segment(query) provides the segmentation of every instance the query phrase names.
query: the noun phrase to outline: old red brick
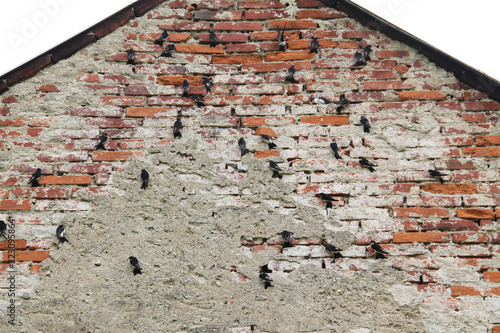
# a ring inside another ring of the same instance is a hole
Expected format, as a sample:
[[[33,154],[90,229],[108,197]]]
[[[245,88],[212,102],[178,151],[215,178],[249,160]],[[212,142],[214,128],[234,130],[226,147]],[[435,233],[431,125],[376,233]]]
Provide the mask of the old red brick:
[[[273,19],[286,18],[290,18],[291,16],[287,11],[283,10],[247,10],[245,13],[245,19],[248,20],[264,20]]]
[[[316,56],[315,55],[314,53],[309,53],[308,49],[303,51],[296,51],[282,52],[278,52],[266,53],[265,56],[265,60],[268,61],[288,61],[303,60],[312,59]]]
[[[418,99],[442,100],[446,100],[446,95],[440,93],[435,91],[402,91],[404,92],[399,92],[399,99],[402,101]]]
[[[453,238],[453,242],[458,243],[485,243],[489,242],[489,237],[487,233],[481,232],[458,232],[452,234]]]
[[[448,233],[442,232],[419,232],[399,233],[395,232],[397,233],[393,233],[393,243],[411,243],[416,242],[429,243],[448,242]]]
[[[241,8],[285,8],[285,6],[281,1],[277,0],[242,0],[238,1],[238,7]]]
[[[457,209],[457,217],[467,219],[493,219],[494,217],[494,213],[493,209],[489,209],[469,208],[461,208]]]
[[[499,157],[500,155],[500,147],[464,147],[462,150],[464,154],[470,155],[473,157],[485,157],[489,156],[494,157]]]
[[[37,262],[41,262],[49,258],[49,255],[50,251],[16,251],[15,256],[15,261],[19,262],[26,261]],[[3,261],[7,261],[10,260],[7,251],[4,251],[3,256]]]
[[[107,151],[103,152],[93,152],[92,155],[92,160],[95,161],[123,161],[127,160],[132,157],[135,156],[139,158],[143,158],[145,156],[144,152],[136,151]]]
[[[307,124],[326,125],[349,125],[349,117],[347,116],[304,116],[300,118],[300,122],[303,123]]]
[[[483,273],[484,279],[485,281],[494,282],[500,282],[500,271],[486,271]]]
[[[342,18],[346,16],[342,13],[336,10],[332,9],[324,9],[322,10],[301,10],[297,11],[297,19],[301,20],[304,19],[331,19]]]
[[[61,198],[65,198],[69,197],[70,193],[70,189],[54,188],[15,188],[11,190],[13,194],[18,197],[32,197],[41,199],[43,198],[52,199]]]
[[[486,136],[479,136],[475,138],[476,144],[478,146],[479,146],[500,145],[500,135],[490,135]]]
[[[27,241],[23,239],[13,239],[9,240],[7,239],[1,242],[0,243],[0,250],[7,250],[11,249],[20,250],[26,250],[27,246]]]
[[[100,97],[103,102],[108,105],[127,106],[143,106],[145,103],[145,97],[117,96],[102,96]]]
[[[254,154],[254,157],[259,159],[262,158],[274,157],[278,157],[280,156],[280,152],[277,150],[263,150],[265,151],[260,150],[256,150]]]
[[[38,86],[36,89],[36,90],[44,92],[58,92],[60,89],[56,86],[52,84],[43,84],[45,85]]]
[[[32,201],[30,200],[0,200],[0,210],[30,210],[32,206]]]
[[[472,221],[466,220],[442,220],[438,221],[426,221],[422,222],[422,230],[479,230],[478,225]]]
[[[387,58],[398,58],[407,57],[411,54],[407,51],[387,50],[382,50],[380,51],[376,51],[375,53],[376,57],[380,59]]]
[[[259,31],[263,30],[263,24],[259,22],[221,22],[219,23],[215,23],[214,26],[214,30],[233,31]]]
[[[470,102],[464,102],[466,111],[481,111],[486,110],[484,111],[491,110],[500,110],[500,103],[495,101],[474,101]]]
[[[477,193],[477,185],[473,184],[425,184],[421,185],[421,189],[426,192],[434,193],[447,194],[473,194]]]
[[[39,181],[40,185],[67,185],[65,184],[72,185],[90,185],[92,181],[92,177],[88,175],[66,175],[62,176],[45,176],[41,177]]]
[[[125,114],[129,117],[158,117],[175,116],[177,112],[177,108],[163,107],[128,107]]]
[[[450,285],[451,294],[453,297],[466,296],[479,296],[482,294],[481,293],[478,287],[472,286],[454,285]]]
[[[245,117],[243,118],[242,119],[242,125],[245,126],[253,127],[257,127],[265,125],[270,126],[278,126],[289,125],[294,123],[295,119],[294,117]]]
[[[437,208],[393,208],[394,217],[448,217],[449,213],[447,209]]]

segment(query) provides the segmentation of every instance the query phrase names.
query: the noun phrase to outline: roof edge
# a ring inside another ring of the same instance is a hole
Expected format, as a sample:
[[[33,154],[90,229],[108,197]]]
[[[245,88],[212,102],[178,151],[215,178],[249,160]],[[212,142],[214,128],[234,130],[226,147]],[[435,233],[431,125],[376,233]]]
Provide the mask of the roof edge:
[[[166,0],[138,0],[115,13],[87,29],[83,32],[67,40],[24,64],[17,67],[6,73],[0,77],[0,94],[6,91],[12,86],[33,76],[41,70],[71,56],[88,45],[97,41],[132,20],[143,15]]]
[[[327,6],[341,11],[353,18],[368,28],[379,31],[396,40],[416,49],[420,53],[440,67],[453,73],[458,80],[477,90],[486,93],[488,97],[496,101],[500,102],[500,82],[492,77],[457,59],[391,23],[364,8],[349,0],[318,0],[322,3]]]

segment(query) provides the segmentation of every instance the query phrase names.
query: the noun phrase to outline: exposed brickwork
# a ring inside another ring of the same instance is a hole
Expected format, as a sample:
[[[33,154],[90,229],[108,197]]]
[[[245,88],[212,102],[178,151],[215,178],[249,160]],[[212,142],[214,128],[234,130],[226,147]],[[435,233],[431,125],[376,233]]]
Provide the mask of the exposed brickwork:
[[[108,195],[119,186],[113,178],[138,161],[154,162],[159,150],[196,141],[197,152],[218,160],[213,172],[225,180],[203,190],[217,197],[217,206],[242,208],[263,205],[263,200],[243,194],[239,183],[248,176],[246,159],[257,159],[267,173],[269,160],[276,161],[285,170],[280,181],[294,189],[275,204],[281,210],[310,209],[322,216],[326,205],[314,195],[325,192],[339,200],[329,212],[335,219],[334,230],[352,234],[352,243],[342,251],[344,258],[335,260],[321,247],[320,235],[306,235],[294,241],[295,247],[282,249],[279,235],[243,239],[239,245],[246,254],[277,256],[272,269],[281,272],[298,270],[303,262],[348,273],[370,269],[375,255],[365,249],[372,238],[384,246],[396,268],[407,276],[406,284],[424,303],[441,302],[443,309],[461,309],[468,299],[480,304],[485,296],[499,296],[500,231],[498,226],[500,194],[498,111],[500,104],[461,83],[406,46],[388,39],[379,32],[362,28],[342,12],[324,7],[320,1],[298,0],[291,11],[280,1],[225,1],[203,2],[196,11],[186,9],[186,1],[165,2],[152,11],[141,7],[124,11],[110,22],[115,29],[134,15],[145,15],[113,33],[123,41],[121,49],[77,54],[92,65],[73,73],[67,83],[35,77],[27,81],[23,91],[14,87],[3,93],[0,106],[0,149],[20,154],[5,169],[0,180],[0,210],[4,216],[13,215],[16,224],[43,226],[53,236],[55,229],[45,221],[52,213],[77,214],[99,208],[95,196]],[[51,237],[30,237],[15,240],[16,261],[27,266],[26,275],[38,275],[53,246]],[[164,49],[152,43],[160,34],[163,27],[171,33],[166,43],[175,43],[173,58],[158,57]],[[355,50],[369,43],[373,48],[372,60],[362,68],[353,68]],[[203,94],[205,106],[197,107],[192,98],[181,97],[183,80],[190,82],[189,94]],[[179,182],[205,182],[203,178],[182,170],[172,170]],[[41,187],[30,188],[27,181],[38,166],[42,169]],[[174,140],[172,127],[179,113],[183,119],[183,138]],[[278,52],[277,30],[286,28],[287,51]],[[237,143],[242,136],[253,153],[241,158]],[[31,76],[37,68],[48,66],[51,60],[28,64],[24,70]],[[377,163],[375,173],[361,167],[359,156]],[[109,136],[104,150],[94,150],[97,139],[102,132]],[[211,23],[221,43],[215,47],[208,46]],[[317,105],[311,101],[319,91],[333,104]],[[260,139],[261,134],[272,136],[278,148],[272,150]],[[135,49],[137,66],[125,65],[129,48]],[[371,133],[363,133],[359,117],[364,116],[371,122]],[[319,54],[308,52],[312,36],[319,39]],[[430,168],[446,173],[442,183],[428,174]],[[287,70],[293,64],[296,70],[295,83],[286,82]],[[205,76],[213,79],[212,94],[207,94],[202,81]],[[329,148],[335,138],[342,159],[337,160]],[[111,26],[96,27],[96,39],[108,34]],[[239,283],[246,283],[249,278],[235,270],[232,276]],[[40,109],[25,108],[27,100],[39,99]],[[452,276],[451,267],[475,273]],[[351,104],[337,110],[342,93]],[[75,103],[75,91],[82,91],[85,97]],[[6,262],[6,242],[0,246]],[[22,80],[11,76],[8,84]]]

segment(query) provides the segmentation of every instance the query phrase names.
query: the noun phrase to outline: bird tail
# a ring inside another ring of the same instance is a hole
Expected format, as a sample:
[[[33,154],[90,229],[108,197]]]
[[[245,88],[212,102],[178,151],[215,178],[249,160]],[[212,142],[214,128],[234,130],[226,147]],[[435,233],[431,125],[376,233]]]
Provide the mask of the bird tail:
[[[182,135],[180,131],[176,131],[175,133],[174,131],[174,139],[177,138],[182,138]]]
[[[4,231],[2,231],[1,236],[7,239],[7,238]]]
[[[202,107],[206,105],[202,102],[197,102],[197,107]]]
[[[332,209],[333,207],[332,202],[328,201],[326,203],[326,209]]]
[[[245,154],[250,153],[252,152],[250,150],[245,148],[243,151],[242,149],[241,156],[247,155]]]
[[[99,150],[100,149],[105,150],[105,148],[103,144],[104,143],[100,143],[95,146],[95,150]]]
[[[211,91],[211,88],[206,88],[207,94],[209,93],[213,93]]]
[[[337,107],[336,111],[339,115],[340,114],[343,108],[343,106],[341,105]]]
[[[268,146],[269,150],[271,150],[278,147],[277,146],[277,145],[271,142],[267,144],[269,145]]]
[[[366,56],[365,59],[366,62],[371,60],[370,56]]]
[[[358,67],[366,65],[366,63],[360,60],[361,61],[355,61],[357,62],[353,65],[356,67]]]
[[[40,187],[40,185],[38,181],[39,180],[33,180],[31,183],[31,187]]]
[[[183,92],[182,97],[184,97],[188,98],[189,96],[188,97],[188,92],[184,91]]]
[[[311,54],[314,53],[318,54],[318,50],[316,49],[311,49],[309,53]]]
[[[264,286],[266,290],[268,287],[273,287],[270,282],[266,281],[265,280]]]
[[[282,247],[282,248],[293,247],[293,245],[289,242],[284,242],[283,246]]]
[[[132,65],[136,65],[135,61],[133,59],[129,59],[127,62],[127,65],[131,64]]]
[[[141,188],[142,189],[147,189],[148,185],[148,181],[146,180],[144,181],[143,182]]]
[[[273,170],[272,178],[277,178],[282,179],[282,175],[277,171]]]
[[[368,167],[368,168],[370,172],[374,172],[376,170],[371,166]]]
[[[285,50],[285,46],[284,45],[280,45],[279,50],[280,52],[284,52]]]
[[[172,58],[173,57],[170,52],[164,52],[159,56],[162,57],[168,57]]]
[[[155,40],[154,43],[155,44],[161,47],[163,46],[163,41],[161,40]]]
[[[217,43],[212,41],[210,44],[210,48],[213,48],[211,47],[215,48],[217,44]]]
[[[66,237],[62,236],[63,237],[59,237],[59,243],[58,245],[65,243],[63,242],[68,242],[69,244],[69,241]]]
[[[340,155],[336,152],[335,151],[335,156],[337,160],[342,159]]]
[[[444,179],[441,177],[439,177],[439,180],[441,184],[444,184]]]
[[[370,127],[364,127],[364,133],[370,133]]]
[[[343,258],[342,254],[338,252],[334,253],[333,259],[335,260],[341,258]]]
[[[142,270],[139,268],[134,268],[133,272],[134,276],[138,274],[142,274]]]
[[[378,253],[377,251],[375,258],[376,259],[386,259],[388,258],[381,253]]]

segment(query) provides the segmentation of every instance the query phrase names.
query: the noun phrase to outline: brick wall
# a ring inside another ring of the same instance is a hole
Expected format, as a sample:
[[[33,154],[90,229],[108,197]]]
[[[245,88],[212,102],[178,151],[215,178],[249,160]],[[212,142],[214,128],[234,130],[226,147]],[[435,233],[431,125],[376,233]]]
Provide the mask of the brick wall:
[[[217,0],[200,3],[196,11],[184,1],[168,1],[71,57],[10,88],[0,98],[0,139],[2,176],[0,180],[0,219],[13,218],[16,224],[16,260],[19,273],[18,288],[27,300],[34,291],[42,267],[52,270],[51,256],[62,248],[56,246],[55,229],[58,224],[79,220],[100,209],[103,196],[120,197],[124,192],[138,192],[141,165],[148,165],[155,187],[155,165],[163,163],[158,156],[178,154],[185,159],[209,158],[211,170],[208,176],[180,167],[170,169],[180,188],[187,188],[186,196],[203,193],[215,215],[226,209],[271,209],[290,218],[295,247],[282,249],[281,228],[269,225],[248,233],[232,233],[230,246],[250,258],[266,252],[266,262],[277,277],[285,278],[310,265],[349,276],[364,270],[369,274],[380,264],[366,248],[373,239],[391,254],[384,265],[403,278],[391,286],[396,303],[415,302],[428,331],[498,332],[498,297],[500,293],[500,230],[498,225],[500,133],[497,126],[499,103],[463,84],[411,48],[365,28],[351,18],[314,0],[303,0],[285,5],[278,1],[247,1]],[[263,289],[257,278],[249,273],[259,268],[235,264],[229,269],[236,283],[254,282],[251,288]],[[166,28],[170,34],[166,43],[175,43],[173,58],[159,58],[163,48],[152,43]],[[355,50],[367,45],[373,45],[372,60],[362,68],[353,68]],[[337,103],[342,93],[352,103],[337,113],[337,105],[315,105],[310,100],[318,93]],[[335,260],[320,246],[323,240],[334,241],[343,249],[343,258]],[[203,108],[189,98],[183,98],[180,85],[185,78],[191,85],[189,93],[205,95]],[[339,200],[327,216],[324,203],[314,195],[327,192]],[[278,52],[277,30],[286,24],[287,52]],[[181,139],[173,140],[172,127],[180,110],[184,127]],[[26,184],[36,168],[42,168],[41,188],[31,188]],[[276,161],[284,171],[282,179],[272,178],[267,161]],[[240,156],[237,140],[243,136],[254,156]],[[361,156],[379,164],[372,174],[358,163]],[[101,131],[109,135],[105,150],[93,150]],[[328,147],[333,138],[337,141],[343,160],[336,160]],[[443,185],[427,173],[432,168],[448,174]],[[258,134],[274,136],[277,149],[269,150]],[[7,241],[0,243],[3,260],[0,273],[7,272]],[[208,34],[211,23],[221,43],[210,48]],[[213,79],[212,94],[206,94],[200,80],[205,76]],[[286,83],[287,69],[294,64],[298,83]],[[319,38],[319,54],[308,53],[311,37]],[[372,125],[371,133],[363,133],[359,120],[364,115]],[[233,324],[234,331],[263,330],[267,328]],[[128,49],[135,50],[136,66],[126,65]],[[169,195],[169,189],[156,188],[156,196]],[[248,187],[258,177],[259,191]],[[317,329],[333,329],[327,323]],[[457,324],[461,315],[468,320]],[[3,289],[3,302],[9,301]],[[8,287],[4,277],[1,287]]]

